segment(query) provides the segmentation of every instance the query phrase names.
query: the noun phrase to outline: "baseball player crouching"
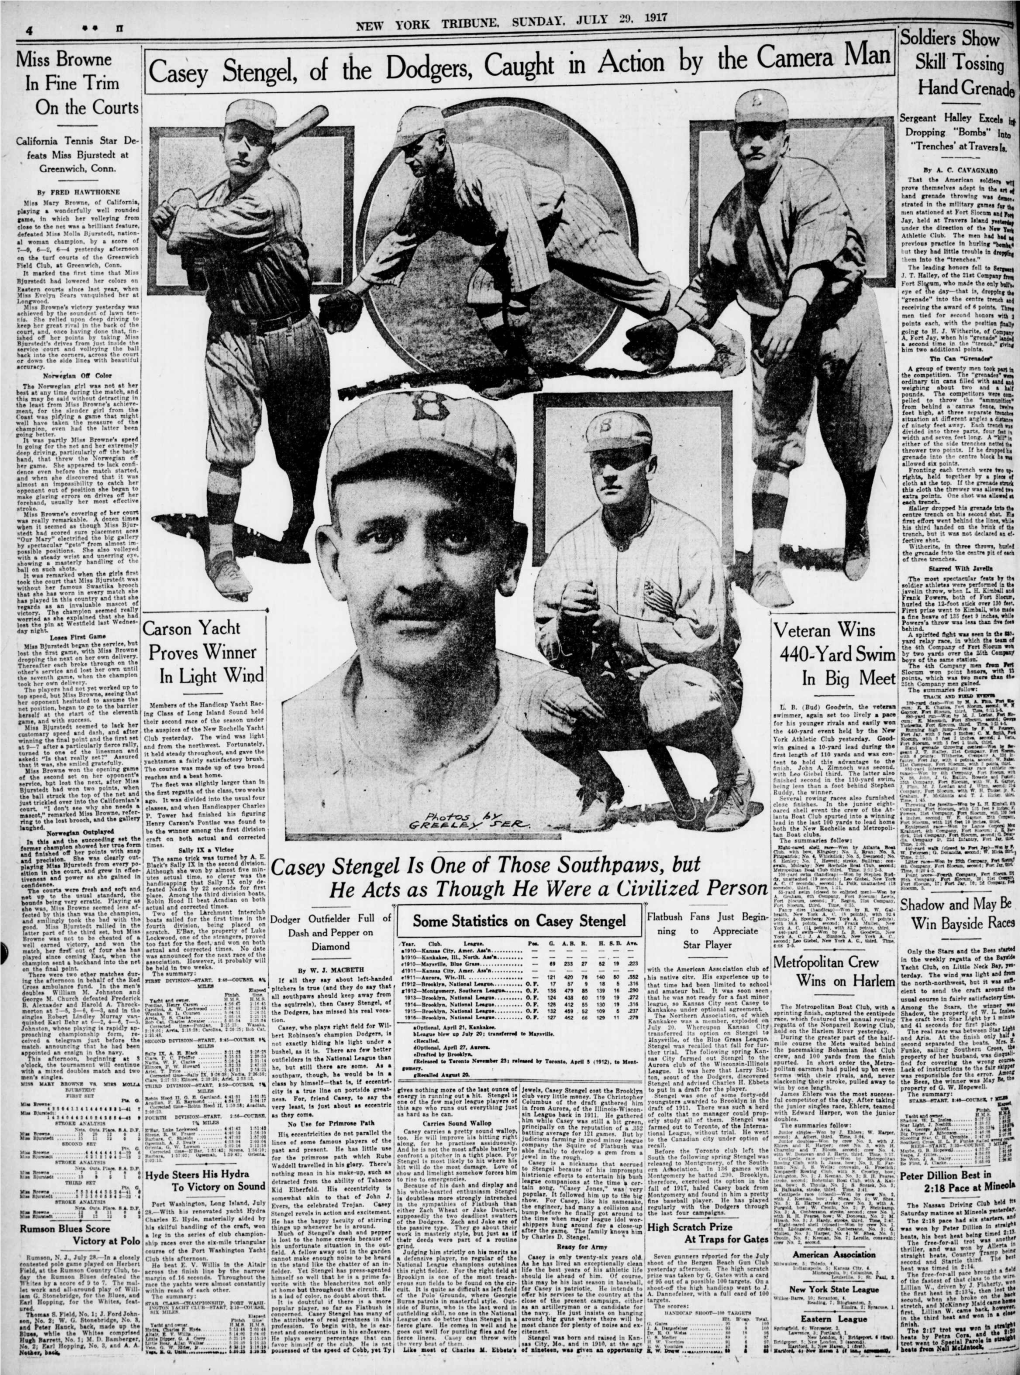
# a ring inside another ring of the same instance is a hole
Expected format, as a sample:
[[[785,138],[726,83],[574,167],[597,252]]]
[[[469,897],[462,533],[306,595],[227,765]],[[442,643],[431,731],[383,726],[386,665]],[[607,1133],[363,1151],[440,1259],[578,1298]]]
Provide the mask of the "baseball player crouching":
[[[651,428],[644,414],[616,409],[594,417],[584,437],[599,511],[559,538],[539,574],[534,592],[537,646],[548,661],[584,693],[586,708],[569,714],[573,737],[599,750],[642,749],[651,741],[704,755],[716,769],[717,783],[704,822],[708,832],[741,828],[759,809],[751,801],[755,778],[732,733],[742,705],[743,683],[735,656],[740,640],[719,545],[711,531],[691,515],[650,495],[649,480],[657,465]]]
[[[221,142],[228,175],[200,207],[193,191],[181,188],[157,208],[151,221],[172,254],[181,255],[191,280],[204,280],[210,312],[205,361],[208,420],[206,455],[210,466],[207,495],[209,528],[206,571],[217,591],[229,600],[246,601],[252,589],[234,554],[234,525],[244,468],[251,463],[264,405],[277,462],[291,482],[292,513],[281,542],[280,561],[309,562],[302,545],[311,527],[319,458],[329,430],[329,360],[326,339],[310,311],[309,253],[302,239],[301,205],[296,187],[269,163],[276,126],[276,110],[265,102],[244,97],[228,105]]]
[[[493,400],[542,389],[529,345],[532,296],[549,280],[554,267],[598,295],[647,318],[629,332],[631,357],[636,340],[649,372],[662,372],[673,360],[678,330],[663,317],[680,296],[663,272],[649,273],[611,222],[601,202],[583,188],[565,183],[555,170],[529,162],[510,150],[477,142],[451,144],[441,109],[419,105],[406,111],[398,123],[395,144],[417,181],[394,230],[386,235],[350,285],[320,302],[320,321],[329,332],[352,330],[360,317],[364,294],[380,285],[400,283],[419,245],[442,230],[487,249],[469,283],[467,301],[505,361],[506,375],[499,384],[481,393]],[[717,324],[695,328],[714,344],[722,376],[733,376],[744,369],[744,345],[739,334]]]
[[[781,608],[793,602],[779,570],[781,534],[789,496],[789,474],[805,461],[805,441],[816,385],[819,427],[825,447],[845,489],[846,509],[843,569],[854,582],[866,573],[871,555],[867,516],[876,466],[892,426],[892,407],[883,336],[876,298],[865,282],[865,245],[830,169],[810,159],[789,156],[788,106],[781,93],[761,88],[744,93],[736,102],[730,140],[743,168],[743,179],[726,197],[713,219],[704,265],[668,316],[680,329],[710,325],[736,299],[751,317],[753,401],[753,459],[757,469],[752,490],[753,550],[752,596],[766,608]]]

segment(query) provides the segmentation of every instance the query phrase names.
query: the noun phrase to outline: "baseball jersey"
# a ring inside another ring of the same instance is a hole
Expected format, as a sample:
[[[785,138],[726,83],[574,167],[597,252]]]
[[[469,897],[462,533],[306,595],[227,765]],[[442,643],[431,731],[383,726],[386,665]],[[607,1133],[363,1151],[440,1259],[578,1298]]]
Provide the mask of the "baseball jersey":
[[[551,664],[571,672],[578,668],[572,648],[561,639],[558,609],[567,582],[591,580],[596,586],[600,605],[613,607],[621,617],[617,649],[625,668],[639,670],[679,663],[704,669],[726,684],[738,674],[732,657],[740,643],[736,620],[729,615],[727,582],[718,541],[705,525],[679,508],[652,498],[649,520],[631,539],[618,542],[604,525],[601,509],[558,540],[538,575],[535,591],[535,614],[538,648]]]
[[[383,239],[358,275],[371,286],[387,283],[399,284],[419,244],[443,230],[476,245],[500,244],[505,255],[512,289],[517,294],[531,291],[551,280],[541,223],[557,214],[563,203],[564,181],[555,170],[532,164],[511,151],[479,143],[451,145],[454,161],[452,175],[440,171],[416,182],[395,229]]]
[[[787,156],[779,165],[763,196],[756,196],[744,180],[729,192],[713,219],[705,261],[677,304],[698,323],[711,326],[728,304],[736,299],[750,315],[775,316],[784,303],[791,277],[800,268],[816,266],[823,269],[826,281],[816,301],[819,309],[838,305],[842,296],[849,307],[865,274],[865,247],[836,181],[827,168],[811,159]]]
[[[276,169],[268,165],[259,175],[235,192],[226,181],[217,186],[203,207],[182,206],[176,214],[166,248],[172,254],[185,254],[195,259],[207,283],[207,300],[211,309],[236,312],[258,320],[269,320],[309,308],[310,284],[307,249],[303,241],[300,199],[296,187]]]
[[[420,772],[375,755],[372,741],[361,735],[356,718],[356,702],[362,679],[357,655],[317,684],[283,704],[286,834],[291,839],[402,832],[498,831],[517,835],[562,824],[581,815],[578,777],[536,750],[513,724],[520,690],[534,674],[549,673],[542,664],[497,651],[499,686],[497,705],[482,729],[469,740],[455,742],[445,760]]]

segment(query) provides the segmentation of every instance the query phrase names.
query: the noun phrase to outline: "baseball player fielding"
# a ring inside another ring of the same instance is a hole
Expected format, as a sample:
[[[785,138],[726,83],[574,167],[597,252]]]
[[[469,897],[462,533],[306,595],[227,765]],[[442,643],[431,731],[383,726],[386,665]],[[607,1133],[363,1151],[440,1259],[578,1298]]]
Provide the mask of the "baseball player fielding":
[[[442,230],[486,249],[470,281],[466,300],[504,359],[505,375],[497,385],[481,393],[492,400],[542,388],[529,343],[532,298],[556,268],[601,297],[645,317],[647,323],[631,331],[630,353],[636,337],[649,372],[661,372],[672,362],[678,330],[663,317],[680,295],[663,272],[648,272],[610,220],[602,204],[586,189],[566,183],[556,171],[530,162],[511,150],[479,143],[451,144],[441,109],[419,105],[407,110],[398,123],[395,144],[417,181],[394,230],[386,235],[352,282],[320,303],[320,321],[329,332],[352,329],[358,320],[360,297],[385,284],[399,285],[419,245]],[[735,375],[745,366],[740,335],[714,323],[708,328],[695,327],[714,344],[723,376]]]

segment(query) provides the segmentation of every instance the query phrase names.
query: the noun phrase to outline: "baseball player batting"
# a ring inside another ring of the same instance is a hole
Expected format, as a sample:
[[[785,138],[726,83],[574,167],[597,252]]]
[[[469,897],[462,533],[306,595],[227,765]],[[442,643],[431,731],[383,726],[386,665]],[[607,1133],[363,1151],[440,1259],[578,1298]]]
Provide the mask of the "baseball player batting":
[[[419,245],[442,230],[487,249],[469,283],[467,301],[506,363],[504,380],[481,393],[492,400],[542,389],[529,344],[532,298],[556,268],[601,297],[646,317],[648,324],[630,332],[642,345],[642,360],[651,372],[661,372],[672,362],[678,331],[661,318],[680,296],[663,272],[648,272],[613,225],[601,203],[585,189],[565,183],[555,170],[531,163],[512,151],[480,143],[451,144],[441,109],[419,105],[407,110],[398,123],[395,144],[417,181],[394,230],[386,235],[350,285],[320,302],[320,321],[329,332],[352,330],[361,315],[363,295],[384,283],[399,285]],[[723,376],[737,375],[744,367],[743,341],[737,333],[714,323],[710,328],[694,327],[714,344]]]
[[[744,170],[743,181],[728,194],[713,219],[705,262],[667,319],[678,328],[709,326],[734,299],[751,316],[753,400],[753,597],[766,608],[781,608],[793,602],[779,570],[781,534],[788,502],[790,473],[805,461],[805,441],[816,383],[819,427],[825,447],[844,487],[846,504],[843,572],[854,582],[864,576],[871,558],[867,516],[876,465],[892,426],[892,404],[880,318],[874,293],[865,284],[865,245],[830,169],[810,159],[789,156],[788,104],[779,92],[759,88],[742,94],[736,104],[730,140]]]
[[[210,466],[207,496],[209,538],[205,566],[211,582],[224,598],[245,602],[252,589],[234,554],[234,525],[244,470],[252,461],[264,405],[277,462],[290,480],[293,510],[277,555],[284,562],[309,562],[303,546],[313,520],[313,504],[319,459],[329,428],[329,360],[326,339],[311,313],[308,251],[302,239],[301,205],[296,187],[268,162],[276,133],[276,109],[263,101],[246,98],[233,101],[226,110],[222,147],[228,176],[210,191],[203,206],[191,189],[179,189],[156,209],[151,222],[171,253],[181,255],[191,280],[205,283],[210,313],[205,362],[208,420],[206,456]]]

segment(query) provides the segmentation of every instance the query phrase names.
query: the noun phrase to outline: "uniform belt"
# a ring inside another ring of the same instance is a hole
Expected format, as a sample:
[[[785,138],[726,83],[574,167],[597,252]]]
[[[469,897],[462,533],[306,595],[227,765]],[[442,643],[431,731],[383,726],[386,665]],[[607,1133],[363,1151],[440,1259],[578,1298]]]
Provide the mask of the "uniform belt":
[[[260,320],[234,313],[217,313],[213,315],[213,321],[219,327],[237,333],[252,335],[262,335],[292,326],[308,317],[311,312],[307,309],[299,309],[284,315],[264,320]]]

